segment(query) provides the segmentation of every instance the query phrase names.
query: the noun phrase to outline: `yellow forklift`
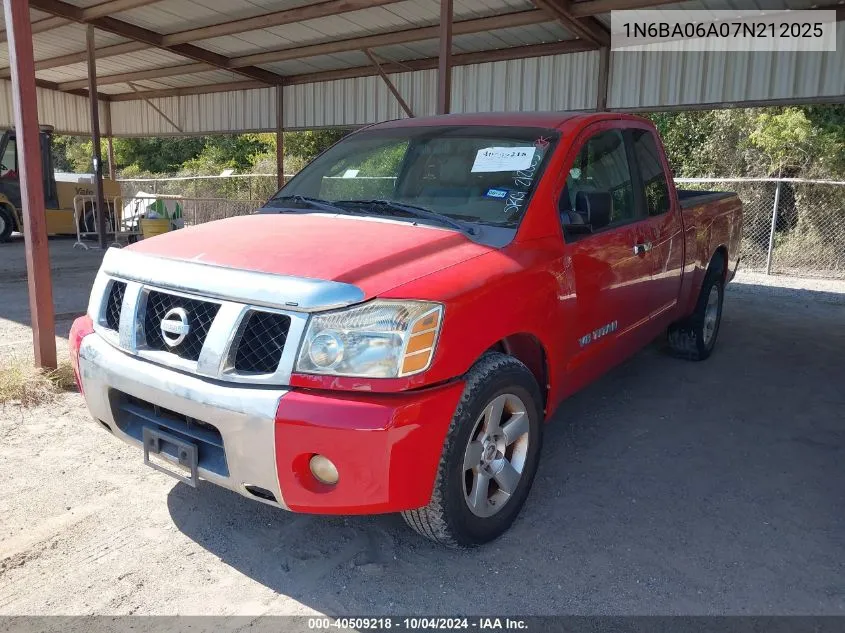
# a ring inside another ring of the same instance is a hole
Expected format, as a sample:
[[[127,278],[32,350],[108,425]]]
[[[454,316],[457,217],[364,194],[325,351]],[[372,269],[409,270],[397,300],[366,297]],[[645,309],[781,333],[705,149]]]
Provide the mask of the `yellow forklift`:
[[[83,231],[97,230],[94,217],[94,185],[91,176],[67,174],[57,183],[53,164],[51,142],[52,126],[41,126],[40,142],[47,229],[48,235],[76,235],[78,227]],[[22,231],[21,193],[15,130],[6,130],[0,138],[0,243],[8,241],[13,231]],[[120,185],[115,181],[103,177],[103,193],[107,208],[106,213],[107,222],[111,226],[114,210],[113,206],[120,196]],[[74,200],[78,195],[77,205],[80,210],[78,219],[74,222]]]

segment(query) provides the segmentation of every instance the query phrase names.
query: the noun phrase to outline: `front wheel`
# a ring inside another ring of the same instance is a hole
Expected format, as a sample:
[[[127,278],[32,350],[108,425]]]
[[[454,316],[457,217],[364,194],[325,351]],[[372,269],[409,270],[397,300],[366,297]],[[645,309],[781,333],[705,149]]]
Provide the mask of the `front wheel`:
[[[526,366],[515,358],[499,353],[490,353],[481,358],[467,375],[466,386],[448,430],[430,503],[422,508],[401,513],[408,525],[421,534],[439,543],[451,546],[473,546],[495,539],[508,529],[518,514],[528,495],[538,465],[542,440],[541,397],[537,382]]]

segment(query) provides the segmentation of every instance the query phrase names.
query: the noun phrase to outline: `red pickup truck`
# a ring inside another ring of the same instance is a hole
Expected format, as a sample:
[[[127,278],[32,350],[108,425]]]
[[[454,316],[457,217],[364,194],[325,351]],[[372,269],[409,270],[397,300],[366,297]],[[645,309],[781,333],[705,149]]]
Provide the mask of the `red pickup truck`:
[[[676,191],[656,129],[646,119],[620,114],[525,113],[457,115],[386,122],[352,133],[310,163],[255,214],[192,227],[107,252],[92,291],[88,313],[74,323],[70,339],[79,386],[97,423],[120,439],[143,448],[144,461],[195,486],[199,477],[262,502],[297,512],[339,514],[399,512],[422,535],[448,545],[480,545],[508,529],[526,499],[540,459],[543,427],[562,400],[660,336],[677,356],[699,361],[711,355],[718,334],[725,286],[737,270],[742,206],[734,193]]]

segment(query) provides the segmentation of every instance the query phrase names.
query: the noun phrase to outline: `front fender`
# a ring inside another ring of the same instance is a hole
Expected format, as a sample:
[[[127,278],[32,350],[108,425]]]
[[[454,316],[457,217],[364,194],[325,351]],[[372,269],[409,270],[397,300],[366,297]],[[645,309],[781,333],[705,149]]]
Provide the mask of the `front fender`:
[[[443,326],[431,367],[425,372],[411,376],[393,379],[345,378],[294,374],[290,382],[293,386],[323,389],[380,392],[399,392],[449,382],[465,374],[481,355],[502,340],[515,334],[526,334],[538,339],[548,359],[558,358],[562,352],[564,324],[557,322],[560,318],[561,275],[556,273],[561,256],[560,242],[537,240],[528,245],[516,243],[505,249],[493,251],[402,285],[382,294],[380,298],[441,301],[445,307]],[[548,362],[549,384],[554,385],[559,381],[554,362]]]

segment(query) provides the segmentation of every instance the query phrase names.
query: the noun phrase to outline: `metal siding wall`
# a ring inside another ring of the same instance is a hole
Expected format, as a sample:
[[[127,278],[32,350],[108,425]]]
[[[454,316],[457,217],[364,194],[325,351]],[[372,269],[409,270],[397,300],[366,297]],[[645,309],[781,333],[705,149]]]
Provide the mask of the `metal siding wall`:
[[[41,88],[37,88],[39,124],[52,125],[58,133],[82,135],[90,134],[90,125],[89,102],[87,98],[69,94]],[[14,115],[11,82],[7,80],[0,80],[0,128],[8,128],[14,126]],[[101,126],[102,124],[104,103],[100,102]]]
[[[311,84],[302,84],[286,87],[284,91],[285,127],[290,129],[335,126],[352,126],[399,118],[405,116],[396,100],[380,77],[366,77]],[[433,114],[435,110],[436,70],[389,74],[392,82],[417,116]]]
[[[679,50],[671,52],[612,51],[608,107],[613,108],[653,108],[664,106],[738,103],[752,101],[832,97],[843,98],[845,92],[845,22],[837,24],[837,51],[821,53],[779,52],[695,52]]]
[[[840,23],[837,33],[837,52],[817,54],[783,53],[626,52],[612,53],[608,105],[612,108],[643,109],[670,106],[845,96],[845,27]],[[455,67],[453,73],[452,110],[459,112],[555,110],[590,110],[596,106],[599,53],[588,52]],[[284,88],[285,126],[290,129],[364,125],[405,115],[379,76],[326,82],[288,86]],[[275,129],[275,88],[165,98],[152,101],[187,134],[219,133]],[[112,102],[112,122],[115,135],[136,136],[170,135],[179,133],[144,101]],[[39,90],[39,109],[44,123],[52,123],[60,130],[87,134],[87,99]],[[436,69],[389,75],[417,116],[435,114]],[[1,82],[0,119],[11,122],[11,101],[7,82]]]
[[[195,134],[266,130],[275,130],[275,90],[271,88],[152,99],[149,101],[162,111],[186,134]],[[180,134],[172,125],[145,101],[112,102],[112,124],[115,135],[132,136],[151,136]]]
[[[488,63],[469,66],[461,66],[453,68],[452,107],[453,112],[578,110],[595,109],[596,104],[599,57],[598,51]]]

